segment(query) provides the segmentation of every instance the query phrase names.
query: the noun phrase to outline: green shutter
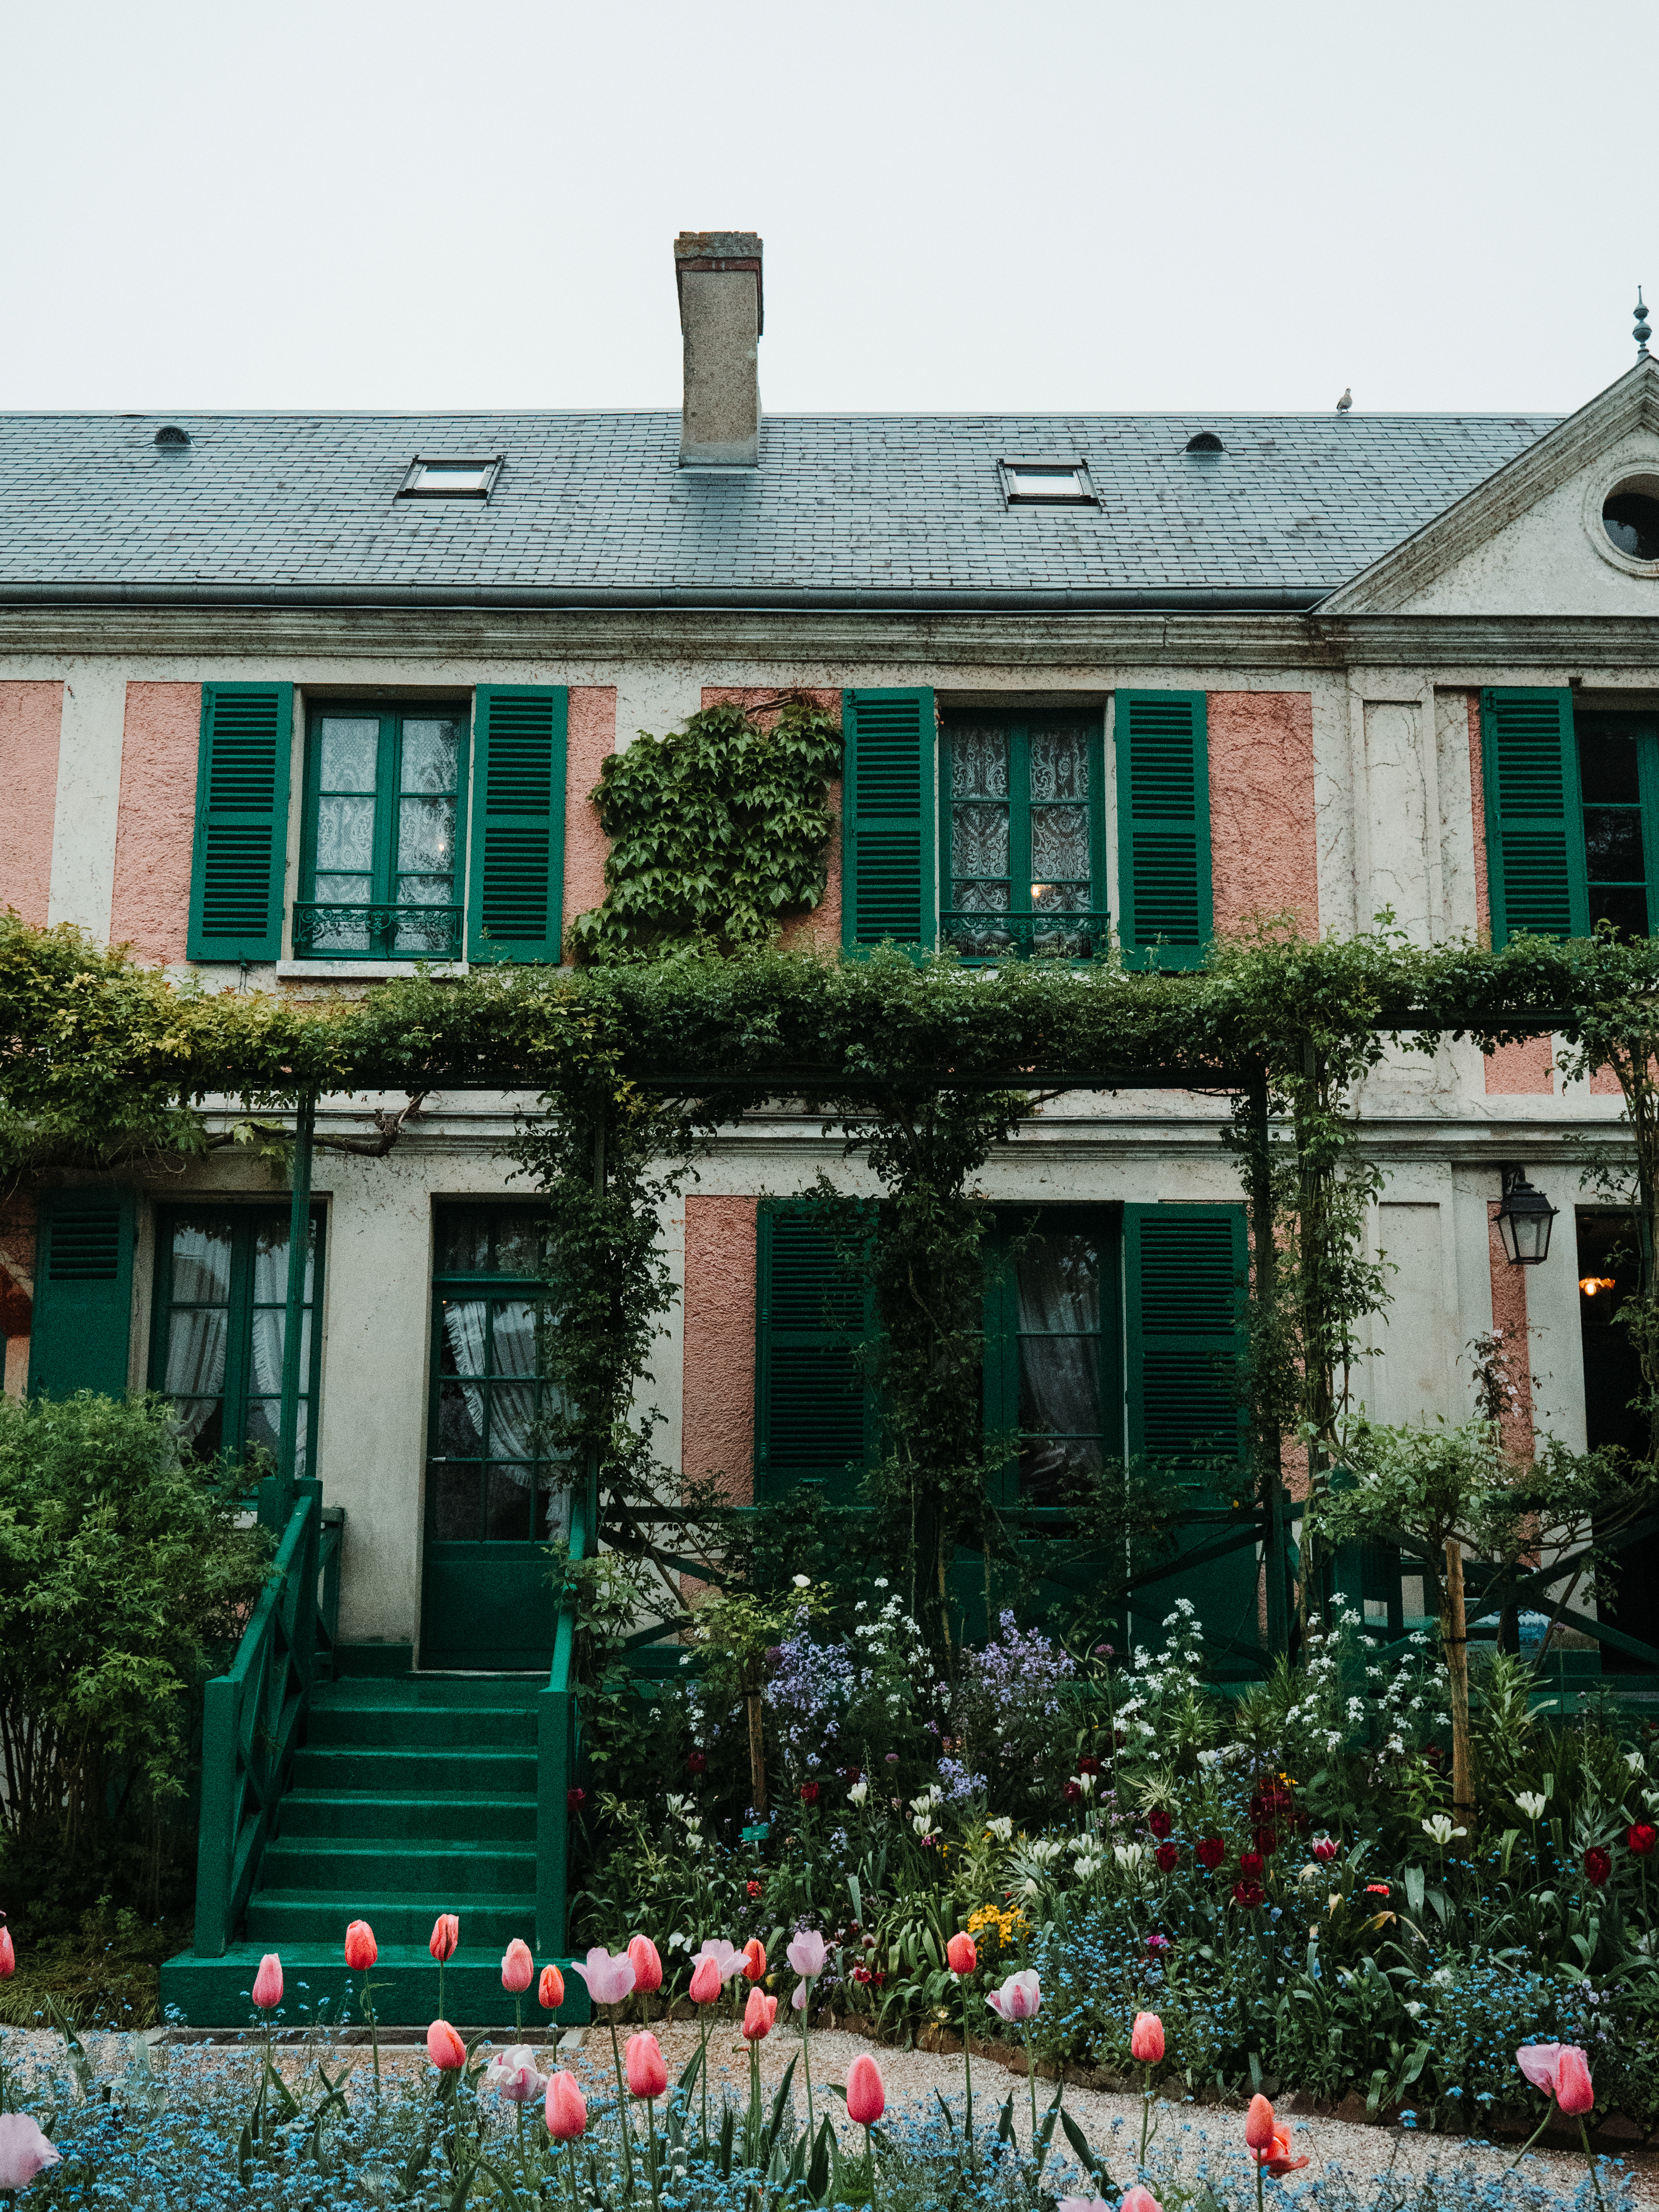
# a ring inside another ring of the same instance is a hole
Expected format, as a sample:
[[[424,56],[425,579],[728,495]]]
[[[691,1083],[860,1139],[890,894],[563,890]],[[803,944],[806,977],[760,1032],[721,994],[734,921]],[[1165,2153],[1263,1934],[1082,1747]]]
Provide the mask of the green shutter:
[[[760,1503],[799,1483],[819,1486],[832,1502],[851,1504],[876,1443],[873,1392],[854,1355],[872,1332],[870,1296],[863,1281],[848,1273],[810,1206],[764,1201],[757,1216],[755,1498]]]
[[[468,961],[557,962],[561,957],[568,692],[563,686],[479,686],[477,695],[470,865],[466,910],[466,947]]]
[[[290,765],[293,686],[281,684],[204,685],[187,955],[196,960],[272,961],[281,952]]]
[[[932,946],[937,937],[936,719],[933,692],[924,689],[847,691],[842,695],[845,766],[843,851],[843,945],[848,951],[872,946],[890,939],[904,946]]]
[[[1485,690],[1481,695],[1483,772],[1492,938],[1495,950],[1522,932],[1562,939],[1589,933],[1588,879],[1571,695],[1568,690],[1517,688]]]
[[[128,1388],[136,1200],[131,1191],[86,1190],[52,1192],[42,1200],[30,1347],[29,1395],[62,1398],[81,1389],[124,1397]]]
[[[1121,691],[1116,695],[1115,720],[1120,870],[1120,935],[1126,956],[1142,965],[1155,946],[1158,966],[1190,969],[1200,964],[1212,932],[1208,761],[1205,695],[1197,693]]]

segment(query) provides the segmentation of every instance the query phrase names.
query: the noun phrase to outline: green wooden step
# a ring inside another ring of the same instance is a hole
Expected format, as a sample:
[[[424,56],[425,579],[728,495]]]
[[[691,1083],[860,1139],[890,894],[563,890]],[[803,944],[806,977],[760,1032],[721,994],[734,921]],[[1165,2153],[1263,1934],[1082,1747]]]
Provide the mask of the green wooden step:
[[[411,1838],[535,1844],[537,1809],[534,1796],[429,1793],[400,1796],[373,1791],[325,1791],[295,1789],[283,1798],[279,1818],[282,1839],[329,1837],[390,1842]]]
[[[263,1889],[255,1893],[247,1912],[246,1941],[266,1950],[299,1942],[329,1948],[339,1958],[347,1925],[356,1917],[368,1921],[380,1944],[425,1947],[440,1913],[459,1912],[462,1946],[474,1955],[479,1949],[495,1953],[498,1980],[500,1955],[514,1936],[532,1942],[535,1928],[534,1890],[495,1893],[484,1899],[460,1897],[448,1890],[389,1892],[383,1887],[386,1868],[381,1861],[382,1886],[346,1896],[324,1896],[307,1890]]]
[[[549,1683],[545,1672],[526,1675],[464,1674],[409,1674],[394,1677],[349,1677],[316,1686],[312,1709],[357,1704],[455,1707],[514,1705],[532,1710]]]
[[[319,1748],[342,1746],[392,1747],[404,1749],[535,1747],[536,1719],[533,1711],[523,1705],[421,1704],[381,1701],[353,1703],[313,1705],[307,1729],[307,1746]]]
[[[167,1961],[160,1970],[162,2016],[197,2027],[240,2029],[255,2022],[249,1994],[262,1954],[274,1945],[250,1939],[213,1958],[185,1952]],[[286,2027],[303,2027],[322,2015],[333,2021],[361,2021],[360,1976],[344,1970],[342,1954],[343,1929],[315,1942],[292,1937],[279,1948],[286,1983],[279,2021]],[[471,1922],[463,1921],[463,1946],[445,1970],[445,2010],[458,2027],[494,2028],[498,2043],[513,2039],[515,2005],[500,1985],[500,1954],[507,1939],[475,1943]],[[380,1948],[373,1977],[376,2015],[383,2025],[423,2028],[437,2013],[437,1973],[425,1947],[430,1924],[406,1945],[391,1942],[371,1913]],[[562,1957],[566,2002],[551,2021],[527,1992],[524,2009],[525,2039],[546,2053],[559,2029],[587,2022],[592,2015],[585,1984]],[[368,2052],[358,2062],[367,2069]]]
[[[425,1892],[449,1891],[457,1900],[535,1887],[534,1844],[498,1848],[484,1843],[425,1838],[400,1841],[392,1867],[385,1843],[327,1837],[289,1838],[285,1832],[265,1850],[260,1889],[307,1890],[347,1900],[362,1890],[386,1886],[386,1875],[394,1872],[398,1885]]]
[[[305,1747],[295,1755],[291,1787],[330,1794],[368,1791],[398,1798],[450,1793],[501,1796],[534,1793],[537,1784],[537,1760],[533,1744],[516,1751],[504,1747],[479,1750],[404,1749],[382,1747]]]

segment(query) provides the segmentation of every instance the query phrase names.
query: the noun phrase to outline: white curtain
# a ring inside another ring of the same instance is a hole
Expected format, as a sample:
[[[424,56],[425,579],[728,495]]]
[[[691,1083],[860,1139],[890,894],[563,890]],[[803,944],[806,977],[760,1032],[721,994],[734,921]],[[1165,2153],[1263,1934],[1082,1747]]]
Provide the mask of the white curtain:
[[[1097,1465],[1101,1411],[1099,1398],[1099,1289],[1097,1254],[1091,1240],[1079,1236],[1042,1236],[1029,1240],[1017,1265],[1017,1287],[1021,1366],[1021,1427],[1042,1435],[1077,1440],[1038,1452],[1042,1462]]]

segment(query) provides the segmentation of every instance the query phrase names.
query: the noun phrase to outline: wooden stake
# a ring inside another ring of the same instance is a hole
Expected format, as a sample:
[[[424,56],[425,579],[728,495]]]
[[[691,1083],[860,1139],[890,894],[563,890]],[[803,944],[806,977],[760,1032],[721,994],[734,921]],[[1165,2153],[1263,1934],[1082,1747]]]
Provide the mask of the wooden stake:
[[[1462,1550],[1458,1539],[1450,1536],[1445,1542],[1446,1569],[1442,1626],[1448,1668],[1453,1743],[1453,1807],[1455,1820],[1474,1831],[1475,1784],[1474,1755],[1470,1733],[1467,1629]]]

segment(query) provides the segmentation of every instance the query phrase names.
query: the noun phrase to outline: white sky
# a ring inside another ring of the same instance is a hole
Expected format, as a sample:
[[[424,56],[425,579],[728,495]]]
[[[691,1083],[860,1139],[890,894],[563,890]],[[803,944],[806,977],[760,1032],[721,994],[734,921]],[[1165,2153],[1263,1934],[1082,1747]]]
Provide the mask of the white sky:
[[[1659,292],[1659,237],[1646,144],[1659,27],[1654,0],[835,0],[813,9],[734,0],[451,0],[11,2],[0,35],[7,114],[0,149],[0,405],[8,409],[678,405],[680,359],[670,242],[680,228],[754,228],[766,240],[763,400],[771,411],[1330,408],[1346,383],[1363,410],[1572,410],[1628,367],[1636,283]]]

